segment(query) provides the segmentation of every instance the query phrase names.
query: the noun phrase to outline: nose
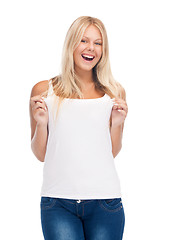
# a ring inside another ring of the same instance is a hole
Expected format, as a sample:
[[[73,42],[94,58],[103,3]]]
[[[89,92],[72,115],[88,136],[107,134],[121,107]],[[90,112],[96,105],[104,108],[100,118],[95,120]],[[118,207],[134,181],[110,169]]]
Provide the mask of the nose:
[[[89,42],[88,48],[90,51],[94,51],[94,44],[91,42]]]

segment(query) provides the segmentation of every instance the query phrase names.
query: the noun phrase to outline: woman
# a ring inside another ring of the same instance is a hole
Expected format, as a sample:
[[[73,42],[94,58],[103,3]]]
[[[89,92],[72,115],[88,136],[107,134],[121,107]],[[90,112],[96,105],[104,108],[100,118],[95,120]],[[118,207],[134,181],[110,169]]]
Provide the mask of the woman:
[[[70,27],[67,33],[63,49],[62,64],[61,74],[49,80],[39,82],[33,86],[31,93],[30,104],[31,132],[31,147],[34,154],[40,161],[44,162],[43,181],[41,192],[41,200],[40,204],[41,212],[41,221],[44,238],[47,240],[60,240],[64,239],[77,240],[89,239],[104,240],[121,240],[123,235],[125,218],[121,195],[120,182],[114,164],[114,159],[120,150],[122,143],[122,134],[124,123],[128,110],[126,102],[126,96],[124,88],[117,82],[113,78],[110,67],[109,58],[108,41],[106,31],[103,24],[99,19],[87,16],[83,16],[75,20]]]

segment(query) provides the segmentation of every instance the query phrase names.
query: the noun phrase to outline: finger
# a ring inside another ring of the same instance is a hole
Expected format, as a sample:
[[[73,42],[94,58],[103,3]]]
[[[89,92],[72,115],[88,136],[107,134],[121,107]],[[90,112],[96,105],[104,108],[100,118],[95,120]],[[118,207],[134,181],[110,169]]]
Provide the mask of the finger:
[[[119,102],[113,104],[115,105],[112,106],[115,106],[119,108],[120,109],[124,109],[127,113],[128,111],[128,106],[124,103],[117,103]]]
[[[48,110],[46,108],[38,107],[36,108],[32,108],[33,113],[35,111],[42,111],[46,112]]]
[[[41,102],[44,102],[44,98],[39,95],[35,96],[30,98],[30,103],[32,107],[35,103],[39,102],[43,103]]]
[[[36,102],[32,108],[34,110],[40,108],[47,110],[47,107],[44,103]]]
[[[34,107],[36,104],[38,107],[39,104],[43,104],[43,101],[39,100],[40,101],[31,101],[30,103],[31,107]]]
[[[118,106],[117,107],[122,109],[126,109],[126,105],[125,104],[116,102],[115,104],[114,102],[114,106]]]
[[[44,107],[46,106],[44,102],[41,102],[37,101],[34,105],[42,107],[46,108]]]
[[[125,101],[123,100],[113,100],[113,108],[114,106],[118,106],[119,109],[125,109],[126,112],[128,112],[128,107]],[[117,107],[115,107],[115,108],[116,108]]]

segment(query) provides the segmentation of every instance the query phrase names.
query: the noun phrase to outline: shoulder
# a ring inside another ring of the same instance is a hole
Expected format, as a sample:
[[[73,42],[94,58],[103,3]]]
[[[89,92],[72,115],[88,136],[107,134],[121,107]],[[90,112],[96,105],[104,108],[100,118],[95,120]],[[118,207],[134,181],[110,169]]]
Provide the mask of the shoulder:
[[[31,93],[31,97],[35,96],[36,95],[40,95],[46,91],[48,90],[49,86],[49,80],[42,80],[44,81],[37,82],[32,88]]]

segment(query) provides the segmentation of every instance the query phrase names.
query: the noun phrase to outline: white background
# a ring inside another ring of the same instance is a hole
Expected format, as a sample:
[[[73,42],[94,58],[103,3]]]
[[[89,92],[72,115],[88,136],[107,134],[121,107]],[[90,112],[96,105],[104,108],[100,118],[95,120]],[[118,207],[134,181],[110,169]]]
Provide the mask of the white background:
[[[30,135],[29,102],[31,90],[34,84],[40,81],[49,79],[60,73],[61,52],[66,33],[73,21],[80,16],[87,15],[99,18],[103,21],[107,30],[109,41],[111,66],[114,78],[122,84],[127,93],[128,115],[125,121],[123,136],[123,146],[121,151],[115,159],[116,166],[121,182],[122,194],[125,216],[124,240],[172,240],[171,226],[172,204],[171,184],[172,180],[171,173],[171,167],[172,155],[170,150],[172,129],[171,103],[172,59],[172,46],[171,25],[172,19],[170,1],[137,0],[125,1],[76,1],[40,1],[36,0],[24,1],[1,1],[0,10],[1,33],[0,44],[1,92],[0,96],[1,106],[1,131],[0,188],[1,195],[0,212],[1,224],[0,239],[37,240],[43,240],[41,227],[39,207],[43,165],[33,154],[30,147]]]

